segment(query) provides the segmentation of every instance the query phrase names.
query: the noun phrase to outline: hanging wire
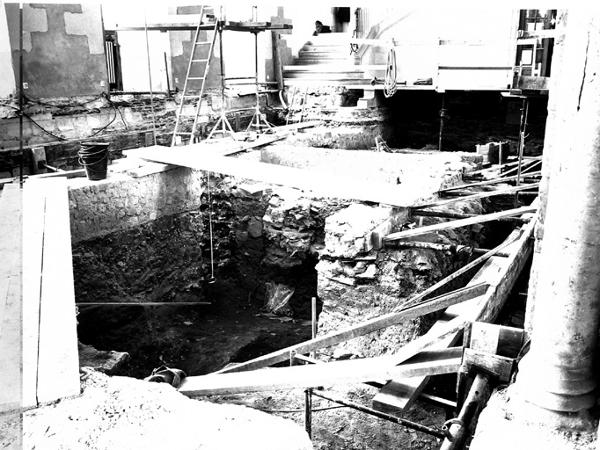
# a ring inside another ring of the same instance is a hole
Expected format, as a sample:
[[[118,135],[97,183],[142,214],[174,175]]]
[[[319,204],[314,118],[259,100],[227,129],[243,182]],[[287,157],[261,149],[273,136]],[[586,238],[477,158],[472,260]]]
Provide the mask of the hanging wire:
[[[209,219],[209,229],[210,251],[210,255],[211,275],[208,283],[214,283],[215,279],[214,272],[214,253],[213,242],[212,209],[211,186],[210,187],[211,181],[211,172],[207,172],[207,193],[209,208],[208,207]]]
[[[396,93],[397,87],[397,72],[396,57],[393,45],[388,51],[386,69],[383,90],[385,97],[388,98],[392,97]]]
[[[148,30],[146,14],[146,10],[144,10],[145,33],[146,43],[147,62],[148,68],[149,89],[150,95],[150,103],[152,115],[153,135],[154,145],[157,145],[156,132],[156,120],[154,106],[152,85],[151,68],[149,46]]]

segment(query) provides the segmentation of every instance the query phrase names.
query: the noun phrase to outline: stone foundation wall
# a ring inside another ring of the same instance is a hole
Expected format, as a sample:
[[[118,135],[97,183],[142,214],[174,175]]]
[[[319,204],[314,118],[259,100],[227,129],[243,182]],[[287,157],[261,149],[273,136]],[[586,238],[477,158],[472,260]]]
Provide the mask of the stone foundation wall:
[[[372,236],[373,232],[381,228],[381,223],[388,221],[386,234],[400,230],[412,223],[406,211],[389,208],[355,204],[327,218],[325,230],[325,247],[317,267],[318,277],[318,295],[323,307],[318,320],[318,334],[325,334],[391,312],[413,296],[421,292],[464,264],[469,255],[425,249],[410,249],[374,248]],[[340,344],[326,353],[335,358],[368,357],[394,352],[426,331],[436,319],[436,314],[403,321],[402,323]],[[457,244],[473,246],[483,238],[480,225],[421,237],[416,239],[448,244]],[[457,202],[447,209],[454,212],[482,213],[480,201],[468,202]],[[424,225],[434,223],[440,219],[424,218]]]
[[[106,235],[112,232],[128,229],[155,220],[161,217],[200,208],[204,179],[203,172],[180,167],[135,178],[124,173],[112,173],[106,180],[90,181],[86,178],[74,178],[69,181],[69,193],[71,216],[72,243]]]

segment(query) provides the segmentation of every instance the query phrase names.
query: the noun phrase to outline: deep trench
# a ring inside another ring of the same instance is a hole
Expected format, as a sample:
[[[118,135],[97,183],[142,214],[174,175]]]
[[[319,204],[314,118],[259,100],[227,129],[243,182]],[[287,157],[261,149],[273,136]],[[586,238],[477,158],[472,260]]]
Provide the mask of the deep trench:
[[[208,246],[203,230],[205,214],[201,210],[165,217],[133,229],[75,244],[73,250],[77,301],[204,301],[212,304],[193,306],[170,305],[158,306],[79,306],[78,329],[80,341],[101,350],[127,351],[132,358],[115,373],[139,378],[149,375],[153,368],[164,364],[182,369],[190,375],[209,373],[233,362],[241,362],[310,338],[310,297],[317,297],[316,257],[308,255],[299,266],[283,267],[263,263],[266,237],[262,236],[245,240],[243,246],[237,246],[233,230],[252,208],[265,209],[253,200],[237,206],[224,214],[222,223],[215,223],[217,265],[215,283],[209,283]],[[265,315],[266,281],[292,286],[295,290],[288,316]],[[487,226],[480,245],[490,249],[499,244],[513,227],[510,223],[498,222]],[[516,294],[509,302],[513,313],[506,315],[505,321],[513,320],[524,299]],[[436,383],[433,389],[448,391],[443,387],[453,385],[449,377],[448,382]],[[217,205],[230,202],[224,193],[217,197]],[[521,293],[526,289],[526,279],[514,290]],[[494,205],[488,204],[488,209],[494,209]]]

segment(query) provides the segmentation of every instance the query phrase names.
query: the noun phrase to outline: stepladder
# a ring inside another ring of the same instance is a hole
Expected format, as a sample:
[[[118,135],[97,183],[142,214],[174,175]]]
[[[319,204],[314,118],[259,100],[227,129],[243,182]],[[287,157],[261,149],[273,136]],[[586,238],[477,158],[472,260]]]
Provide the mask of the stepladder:
[[[207,80],[214,51],[215,42],[219,25],[219,21],[210,6],[201,6],[200,15],[194,35],[183,89],[177,111],[176,120],[171,142],[171,146],[191,144],[197,141],[199,124],[206,92]]]

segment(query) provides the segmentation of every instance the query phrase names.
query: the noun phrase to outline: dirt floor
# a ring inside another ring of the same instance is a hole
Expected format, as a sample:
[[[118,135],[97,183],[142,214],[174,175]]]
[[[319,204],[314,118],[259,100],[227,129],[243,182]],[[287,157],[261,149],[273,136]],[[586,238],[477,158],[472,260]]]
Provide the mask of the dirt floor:
[[[314,448],[318,450],[371,450],[382,449],[430,450],[439,448],[441,441],[436,437],[347,408],[313,396],[312,440]],[[210,401],[239,404],[262,410],[291,420],[304,427],[304,390],[299,390],[258,393],[208,397]],[[402,418],[440,429],[445,419],[444,409],[418,402]],[[377,389],[364,385],[325,387],[324,394],[330,393],[368,407]]]
[[[307,450],[313,448],[304,430],[290,421],[237,405],[219,405],[203,401],[190,400],[166,384],[152,383],[124,377],[111,377],[92,371],[87,373],[82,385],[83,392],[79,397],[62,401],[26,412],[23,417],[22,449],[80,450],[88,449],[107,450],[126,449],[130,450],[205,449]],[[7,416],[1,416],[0,421],[0,448],[15,448],[15,442],[5,439],[6,435],[3,431],[18,424],[18,420],[9,421]]]
[[[166,306],[162,307],[119,306],[115,307],[82,307],[79,316],[79,337],[81,341],[102,350],[127,351],[131,357],[117,374],[141,378],[149,375],[154,368],[164,364],[184,370],[189,375],[205,374],[219,369],[231,362],[240,362],[310,338],[310,322],[283,317],[279,318],[270,316],[251,306],[246,309],[226,310],[212,306]]]

